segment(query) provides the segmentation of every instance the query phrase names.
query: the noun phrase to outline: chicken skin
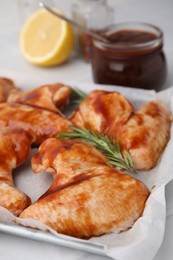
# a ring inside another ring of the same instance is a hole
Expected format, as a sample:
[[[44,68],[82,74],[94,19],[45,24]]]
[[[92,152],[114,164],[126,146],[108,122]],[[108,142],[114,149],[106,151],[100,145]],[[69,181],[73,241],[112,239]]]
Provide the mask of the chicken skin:
[[[7,78],[0,78],[0,103],[5,102],[9,100],[11,100],[9,99],[13,96],[19,95],[17,94],[21,92],[20,91],[14,84],[13,81]]]
[[[94,131],[103,133],[108,130],[111,124],[114,128],[119,129],[122,125],[126,123],[130,116],[133,112],[133,108],[131,103],[123,96],[117,92],[111,92],[99,90],[93,90],[84,101],[80,104],[79,109],[72,114],[71,120],[77,127],[81,128],[85,128],[87,127]]]
[[[51,138],[45,141],[40,145],[38,153],[33,157],[32,162],[33,170],[37,173],[43,170],[55,176],[51,186],[45,194],[33,204],[23,211],[20,215],[21,218],[30,218],[39,220],[57,231],[57,232],[81,238],[89,238],[93,236],[99,236],[111,232],[119,232],[130,228],[133,224],[142,214],[145,206],[146,201],[149,195],[149,190],[143,183],[117,170],[108,164],[106,157],[93,147],[79,140],[70,140],[66,139],[62,140]]]
[[[15,128],[22,129],[29,135],[32,137],[32,145],[35,146],[39,145],[42,142],[47,138],[56,136],[56,135],[60,134],[63,130],[67,130],[71,122],[67,119],[56,113],[55,113],[41,109],[23,105],[17,104],[0,103],[0,128],[8,126],[9,127],[13,129]]]
[[[0,130],[0,206],[4,207],[8,210],[15,215],[19,215],[20,212],[30,205],[31,201],[29,197],[24,193],[15,188],[12,176],[12,170],[23,163],[28,157],[30,150],[30,145],[31,141],[30,139],[23,130],[5,128]]]
[[[119,142],[122,149],[128,149],[130,152],[134,163],[136,168],[140,170],[147,170],[154,167],[156,164],[170,137],[170,115],[166,107],[159,101],[152,101],[142,106],[137,112],[132,115],[128,121],[122,128],[120,133],[117,138]]]
[[[31,106],[33,107],[42,108],[42,109],[60,113],[59,109],[62,110],[69,101],[70,94],[72,89],[68,86],[61,83],[58,83],[54,84],[44,85],[33,90],[23,93],[22,93],[16,98],[9,100],[14,103],[18,103]]]
[[[134,162],[136,170],[149,170],[155,166],[169,139],[170,135],[170,127],[171,121],[169,112],[165,105],[160,101],[153,101],[148,103],[143,106],[135,113],[132,106],[121,94],[114,92],[100,91],[96,90],[91,92],[88,96],[80,105],[77,111],[73,113],[71,119],[72,123],[81,128],[89,128],[95,132],[107,133],[110,138],[119,142],[122,150],[127,149],[131,152],[132,159]]]
[[[25,208],[30,205],[31,202],[29,197],[15,188],[12,177],[12,170],[24,162],[27,158],[31,146],[37,146],[44,140],[49,137],[55,136],[68,128],[68,126],[72,123],[64,117],[58,108],[63,107],[67,103],[71,91],[69,87],[62,84],[46,85],[32,91],[25,93],[21,93],[14,85],[13,81],[4,78],[0,78],[0,102],[7,102],[0,104],[0,173],[0,205],[10,210],[13,214],[17,215]],[[19,104],[21,103],[26,103],[26,105]]]

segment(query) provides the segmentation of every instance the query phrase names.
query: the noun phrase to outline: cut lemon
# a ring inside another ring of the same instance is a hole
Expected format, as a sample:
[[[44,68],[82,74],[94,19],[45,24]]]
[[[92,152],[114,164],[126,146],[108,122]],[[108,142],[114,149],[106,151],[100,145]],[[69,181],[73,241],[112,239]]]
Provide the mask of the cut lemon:
[[[53,66],[61,63],[65,61],[69,56],[74,46],[74,34],[72,29],[70,25],[66,22],[56,17],[45,10],[41,9],[31,15],[27,20],[21,30],[19,40],[20,49],[22,54],[29,62],[42,66]],[[59,12],[58,10],[55,11]]]

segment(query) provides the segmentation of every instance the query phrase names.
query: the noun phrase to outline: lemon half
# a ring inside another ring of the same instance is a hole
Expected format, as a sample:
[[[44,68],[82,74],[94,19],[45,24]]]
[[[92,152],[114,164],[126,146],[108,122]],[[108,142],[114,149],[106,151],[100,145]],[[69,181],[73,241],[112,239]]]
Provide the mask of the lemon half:
[[[30,62],[42,66],[52,66],[57,65],[65,61],[69,56],[74,46],[74,34],[70,24],[58,18],[51,14],[47,10],[41,9],[31,15],[24,24],[20,33],[19,42],[20,48],[22,55]],[[61,11],[55,10],[59,12]]]

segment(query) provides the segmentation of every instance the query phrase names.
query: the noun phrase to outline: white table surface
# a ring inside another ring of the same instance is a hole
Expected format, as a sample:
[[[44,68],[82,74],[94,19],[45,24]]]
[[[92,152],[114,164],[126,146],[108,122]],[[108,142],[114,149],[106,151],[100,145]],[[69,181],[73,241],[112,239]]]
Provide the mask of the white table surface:
[[[22,77],[28,76],[32,79],[33,74],[40,82],[45,83],[59,81],[64,81],[88,82],[88,84],[92,82],[92,77],[90,64],[88,64],[77,58],[72,58],[64,64],[58,67],[48,69],[36,67],[26,62],[20,55],[18,44],[18,35],[21,24],[20,15],[18,5],[19,0],[0,0],[0,76],[11,76],[22,73]],[[161,27],[164,32],[165,44],[164,49],[167,57],[168,69],[168,76],[164,87],[167,88],[173,85],[173,0],[113,0],[108,2],[115,7],[115,22],[128,21],[142,21],[152,23]],[[21,260],[39,259],[44,260],[50,259],[51,260],[58,259],[75,260],[86,259],[95,260],[108,259],[108,258],[84,252],[61,247],[46,243],[27,239],[0,233],[0,260],[10,260],[14,259]],[[173,181],[166,186],[167,216],[165,234],[163,242],[154,260],[173,260]],[[69,14],[70,11],[71,0],[54,0],[60,9]]]

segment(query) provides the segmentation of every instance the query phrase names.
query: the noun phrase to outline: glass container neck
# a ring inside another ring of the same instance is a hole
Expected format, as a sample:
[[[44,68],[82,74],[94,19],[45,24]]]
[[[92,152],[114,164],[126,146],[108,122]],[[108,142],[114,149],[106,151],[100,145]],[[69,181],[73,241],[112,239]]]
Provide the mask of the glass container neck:
[[[110,41],[110,43],[105,43],[94,40],[94,45],[96,45],[99,49],[106,50],[110,50],[116,52],[120,55],[126,53],[129,55],[135,55],[144,54],[148,53],[153,52],[159,49],[163,46],[163,34],[161,30],[157,27],[146,23],[121,23],[116,25],[108,27],[102,32],[102,35]]]

